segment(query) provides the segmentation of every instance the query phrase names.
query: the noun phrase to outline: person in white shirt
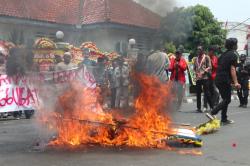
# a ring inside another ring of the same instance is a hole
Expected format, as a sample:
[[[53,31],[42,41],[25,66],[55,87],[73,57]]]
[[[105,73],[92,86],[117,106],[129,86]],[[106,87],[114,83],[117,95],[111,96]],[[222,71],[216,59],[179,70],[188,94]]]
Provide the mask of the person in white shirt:
[[[58,71],[70,70],[78,67],[77,66],[77,65],[72,63],[71,61],[72,57],[70,52],[65,52],[63,57],[64,61],[59,63],[55,66],[55,70]]]
[[[122,68],[122,85],[121,83],[122,89],[122,94],[124,102],[124,106],[125,108],[128,107],[129,103],[129,80],[130,82],[129,77],[130,73],[129,69],[128,62],[124,62]]]
[[[115,63],[114,74],[114,85],[116,93],[115,106],[115,108],[119,108],[120,107],[120,103],[122,90],[121,82],[122,74],[122,70],[121,66],[119,62],[117,62]]]

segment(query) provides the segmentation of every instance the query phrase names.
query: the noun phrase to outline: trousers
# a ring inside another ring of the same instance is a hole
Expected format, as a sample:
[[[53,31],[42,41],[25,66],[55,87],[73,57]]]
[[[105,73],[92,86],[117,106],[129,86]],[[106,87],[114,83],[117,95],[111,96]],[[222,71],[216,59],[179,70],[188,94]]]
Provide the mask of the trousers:
[[[247,105],[248,103],[249,89],[248,85],[248,81],[247,79],[245,80],[239,81],[239,82],[241,85],[241,89],[237,91],[237,94],[239,98],[241,106],[242,105]]]
[[[122,86],[122,94],[124,103],[123,107],[125,107],[125,108],[129,106],[129,90],[128,86]]]
[[[181,106],[183,100],[184,94],[184,89],[185,91],[184,86],[184,85],[178,81],[174,81],[173,84],[173,91],[175,95],[176,93],[176,101],[175,106],[174,106],[176,110],[179,110]]]
[[[219,92],[217,90],[215,83],[213,80],[208,80],[210,81],[209,84],[209,90],[211,95],[211,99],[214,107],[216,105],[219,103],[219,97],[220,99]],[[208,108],[207,106],[208,102],[206,97],[204,95],[204,107],[207,108]]]
[[[204,95],[207,99],[208,105],[209,103],[210,108],[213,108],[213,105],[210,91],[209,90],[209,80],[205,79],[203,80],[197,80],[196,84],[196,88],[197,102],[197,109],[200,110],[201,110],[201,98],[202,90],[204,91]]]
[[[221,120],[222,122],[226,122],[227,120],[227,115],[228,105],[230,104],[231,100],[231,92],[232,88],[230,83],[222,82],[218,82],[220,83],[216,83],[216,85],[219,90],[219,92],[221,96],[222,100],[211,112],[212,115],[214,115],[218,114],[219,111],[221,111]]]
[[[116,96],[116,88],[111,88],[111,103],[110,101],[111,105],[111,108],[115,108]]]
[[[120,103],[121,99],[122,89],[121,87],[116,87],[115,90],[116,91],[115,94],[116,92],[115,99],[115,108],[120,108]]]

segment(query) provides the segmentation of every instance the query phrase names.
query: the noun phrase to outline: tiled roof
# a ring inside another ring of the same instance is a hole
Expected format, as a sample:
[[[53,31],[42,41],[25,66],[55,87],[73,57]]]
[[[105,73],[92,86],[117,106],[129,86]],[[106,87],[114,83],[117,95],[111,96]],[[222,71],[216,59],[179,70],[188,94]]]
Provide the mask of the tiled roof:
[[[150,28],[154,29],[159,28],[160,24],[160,16],[154,13],[131,0],[0,0],[0,15],[29,19],[41,21],[44,21],[61,24],[69,24],[73,25],[80,24],[92,24],[96,23],[109,22],[129,25]]]
[[[76,24],[79,19],[79,0],[0,0],[0,15],[10,16],[29,19],[44,21],[57,23],[66,24]]]
[[[95,23],[106,22],[107,20],[107,0],[85,0],[84,3],[83,9],[81,14],[82,18],[82,24],[91,24]]]

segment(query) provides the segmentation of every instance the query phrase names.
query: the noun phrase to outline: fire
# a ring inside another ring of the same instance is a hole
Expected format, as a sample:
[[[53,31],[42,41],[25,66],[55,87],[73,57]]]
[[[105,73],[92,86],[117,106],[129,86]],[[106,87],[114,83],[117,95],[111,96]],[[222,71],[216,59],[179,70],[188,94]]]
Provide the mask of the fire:
[[[92,143],[108,144],[109,139],[108,126],[101,125],[101,123],[111,125],[115,125],[112,118],[112,115],[108,113],[104,113],[98,101],[98,97],[97,92],[82,86],[80,83],[73,83],[67,91],[63,95],[59,97],[57,107],[58,105],[57,111],[54,117],[55,123],[55,127],[58,133],[58,136],[56,140],[50,143],[52,145],[71,145],[76,146],[81,144]],[[95,121],[100,123],[94,123]]]
[[[55,140],[51,141],[48,145],[57,146],[77,146],[87,144],[96,144],[104,146],[126,146],[135,147],[158,148],[167,148],[166,142],[159,141],[174,133],[174,131],[171,127],[171,120],[165,111],[168,105],[167,101],[169,101],[170,95],[170,85],[161,83],[157,78],[149,76],[140,75],[137,77],[140,85],[140,92],[141,92],[135,101],[135,113],[129,119],[121,118],[116,119],[111,113],[103,111],[101,106],[98,101],[99,97],[98,91],[84,87],[79,83],[72,83],[68,89],[59,97],[57,105],[56,112],[52,117],[53,127],[56,131],[57,135]]]
[[[140,86],[140,93],[138,97],[135,102],[135,114],[128,120],[127,125],[135,128],[124,128],[122,132],[118,136],[116,140],[118,145],[121,145],[122,140],[126,140],[126,145],[130,146],[143,147],[164,147],[167,143],[162,143],[158,141],[165,138],[169,135],[174,133],[170,126],[171,120],[164,111],[164,110],[168,104],[167,101],[168,97],[170,97],[170,89],[168,84],[164,84],[159,81],[156,77],[147,76],[143,75],[139,75],[137,78],[139,82]]]

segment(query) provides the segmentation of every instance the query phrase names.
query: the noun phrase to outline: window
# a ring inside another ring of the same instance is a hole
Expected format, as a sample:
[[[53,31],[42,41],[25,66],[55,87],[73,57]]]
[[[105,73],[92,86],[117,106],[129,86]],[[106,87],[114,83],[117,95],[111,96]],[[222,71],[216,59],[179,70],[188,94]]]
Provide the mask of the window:
[[[36,38],[40,38],[44,37],[49,38],[54,41],[56,40],[56,38],[55,33],[47,33],[41,32],[37,32],[35,35]]]
[[[142,35],[128,35],[128,40],[132,38],[134,38],[136,41],[136,45],[138,49],[143,50],[150,50],[151,48],[151,42],[152,42],[150,37],[146,34]]]

